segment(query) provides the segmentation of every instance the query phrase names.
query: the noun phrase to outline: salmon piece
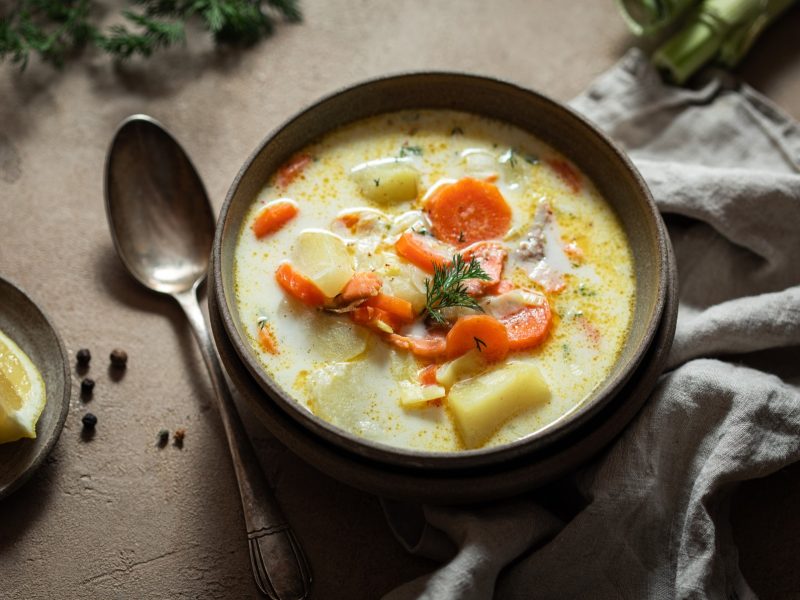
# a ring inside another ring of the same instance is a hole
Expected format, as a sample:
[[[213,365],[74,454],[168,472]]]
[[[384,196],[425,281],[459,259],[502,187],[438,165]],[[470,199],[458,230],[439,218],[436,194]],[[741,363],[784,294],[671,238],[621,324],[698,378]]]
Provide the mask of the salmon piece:
[[[369,298],[377,295],[382,287],[382,281],[379,276],[371,272],[358,272],[353,275],[337,298],[340,304],[349,304],[356,301]]]
[[[496,242],[486,241],[476,243],[465,249],[463,256],[464,261],[469,262],[473,257],[477,260],[481,267],[491,279],[487,280],[471,279],[464,281],[464,285],[469,295],[480,296],[490,292],[496,286],[500,283],[507,252],[506,248],[501,244]]]
[[[444,336],[432,336],[422,337],[404,336],[397,334],[390,334],[385,338],[389,343],[401,349],[404,349],[421,358],[434,359],[444,356],[446,349],[446,341]]]

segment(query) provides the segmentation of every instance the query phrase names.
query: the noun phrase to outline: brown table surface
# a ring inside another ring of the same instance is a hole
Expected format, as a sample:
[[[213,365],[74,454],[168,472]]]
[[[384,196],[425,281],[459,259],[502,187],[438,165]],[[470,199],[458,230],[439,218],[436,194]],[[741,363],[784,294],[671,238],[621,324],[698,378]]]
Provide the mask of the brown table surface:
[[[369,77],[415,69],[450,69],[493,75],[533,88],[567,101],[612,64],[634,43],[611,0],[385,1],[303,0],[303,24],[278,26],[274,37],[243,53],[216,54],[202,36],[193,36],[185,48],[119,69],[100,55],[87,55],[58,72],[34,63],[23,75],[7,65],[0,69],[0,272],[27,290],[54,320],[72,357],[81,346],[91,348],[94,357],[90,374],[98,382],[90,404],[79,401],[79,377],[73,376],[74,397],[63,434],[51,457],[24,487],[0,504],[0,598],[255,598],[236,485],[206,373],[178,307],[142,289],[123,271],[112,246],[104,215],[102,177],[105,153],[118,122],[130,113],[147,112],[167,125],[193,157],[217,210],[239,166],[266,133],[300,108],[334,89]],[[316,598],[371,598],[433,568],[433,563],[407,555],[389,534],[376,498],[340,484],[301,462],[273,440],[244,410],[254,441],[262,451],[264,467],[307,550],[314,571]],[[796,551],[800,497],[800,467],[792,467],[765,479],[747,483],[735,495],[732,511],[742,570],[762,597],[800,597],[800,560]],[[737,73],[800,119],[800,6],[796,6],[757,46]],[[129,369],[120,383],[111,381],[106,370],[108,351],[119,346],[129,351]],[[158,430],[187,428],[184,449],[155,447]],[[89,443],[80,440],[81,416],[89,409],[99,417],[96,437]]]

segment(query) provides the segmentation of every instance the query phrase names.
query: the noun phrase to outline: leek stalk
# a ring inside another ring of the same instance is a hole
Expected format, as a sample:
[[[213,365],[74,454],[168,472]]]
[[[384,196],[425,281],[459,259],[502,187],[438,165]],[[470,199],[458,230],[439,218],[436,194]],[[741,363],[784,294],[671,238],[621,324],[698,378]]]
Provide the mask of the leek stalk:
[[[728,67],[733,67],[742,59],[765,28],[796,1],[793,0],[619,0],[625,18],[634,33],[648,35],[687,14],[686,25],[655,51],[652,62],[678,84],[682,84],[706,63],[715,60]]]

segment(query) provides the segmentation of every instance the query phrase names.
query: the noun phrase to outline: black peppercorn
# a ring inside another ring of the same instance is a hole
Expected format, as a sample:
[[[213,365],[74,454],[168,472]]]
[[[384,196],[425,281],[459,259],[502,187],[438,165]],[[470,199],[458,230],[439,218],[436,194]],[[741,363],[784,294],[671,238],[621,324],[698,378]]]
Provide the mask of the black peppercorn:
[[[128,357],[127,353],[123,350],[119,349],[114,349],[110,354],[110,359],[111,365],[117,368],[125,368],[127,363]]]
[[[90,378],[84,378],[81,382],[81,396],[90,396],[92,393],[95,386],[94,380]]]
[[[165,447],[168,442],[169,436],[169,432],[167,429],[163,429],[158,432],[157,442],[159,447]]]
[[[91,354],[89,350],[85,348],[77,350],[76,356],[77,364],[80,366],[87,366],[91,359]]]
[[[84,428],[90,430],[94,429],[98,421],[97,417],[91,413],[86,413],[82,418],[82,423]]]

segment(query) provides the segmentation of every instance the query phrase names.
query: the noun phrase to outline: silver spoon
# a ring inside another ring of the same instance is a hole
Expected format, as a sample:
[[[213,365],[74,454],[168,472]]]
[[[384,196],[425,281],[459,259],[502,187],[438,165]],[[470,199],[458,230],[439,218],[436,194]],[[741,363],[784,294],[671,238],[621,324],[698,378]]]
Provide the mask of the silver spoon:
[[[130,273],[147,288],[171,296],[177,300],[189,320],[211,378],[233,462],[241,497],[253,572],[256,583],[261,592],[277,600],[300,599],[307,597],[311,579],[306,559],[292,530],[285,520],[260,468],[228,389],[197,298],[197,289],[206,276],[215,227],[215,218],[203,185],[189,158],[174,138],[153,119],[144,115],[133,115],[121,123],[107,156],[105,180],[106,211],[114,243],[119,256]]]

